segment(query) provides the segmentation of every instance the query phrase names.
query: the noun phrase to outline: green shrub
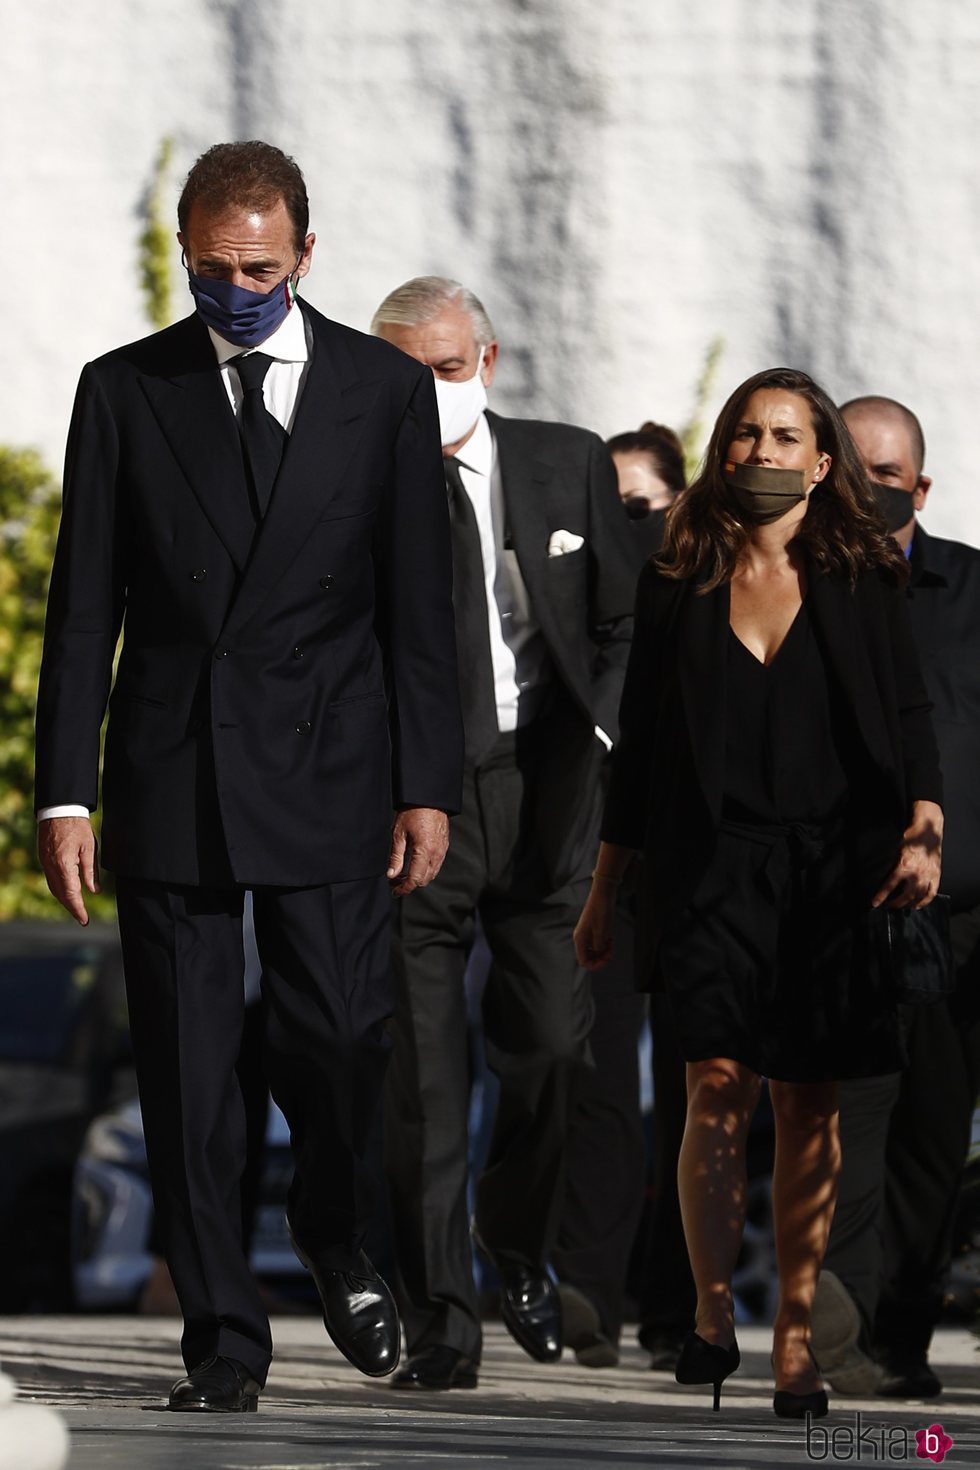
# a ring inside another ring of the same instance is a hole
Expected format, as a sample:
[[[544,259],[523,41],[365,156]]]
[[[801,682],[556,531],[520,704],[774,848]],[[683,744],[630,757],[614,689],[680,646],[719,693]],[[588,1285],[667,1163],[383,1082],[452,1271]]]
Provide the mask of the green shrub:
[[[36,827],[33,808],[33,724],[47,590],[60,513],[60,489],[36,452],[0,447],[0,920],[23,917],[68,917],[49,893],[36,859]],[[110,917],[113,911],[112,899],[105,895],[85,898],[94,916]]]

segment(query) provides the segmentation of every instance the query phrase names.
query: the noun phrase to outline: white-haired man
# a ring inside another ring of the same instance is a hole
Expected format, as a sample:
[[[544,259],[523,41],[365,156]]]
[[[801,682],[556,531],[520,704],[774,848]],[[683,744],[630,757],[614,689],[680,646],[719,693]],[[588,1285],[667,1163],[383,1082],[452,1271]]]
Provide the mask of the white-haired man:
[[[562,1350],[561,1306],[546,1267],[558,1223],[569,1096],[592,1020],[588,979],[575,963],[570,940],[593,851],[602,761],[614,736],[629,639],[635,572],[611,458],[597,435],[567,425],[501,418],[486,408],[499,348],[482,303],[458,282],[422,276],[391,292],[375,314],[371,329],[434,370],[453,536],[454,592],[465,738],[464,799],[440,882],[410,915],[397,915],[395,954],[398,999],[386,1117],[386,1151],[410,1360],[395,1381],[402,1388],[474,1387],[481,1353],[480,1311],[472,1271],[467,1192],[469,1070],[464,974],[478,917],[493,957],[482,1006],[488,1059],[501,1087],[488,1161],[476,1189],[475,1234],[502,1277],[502,1316],[511,1333],[533,1358],[551,1362]]]

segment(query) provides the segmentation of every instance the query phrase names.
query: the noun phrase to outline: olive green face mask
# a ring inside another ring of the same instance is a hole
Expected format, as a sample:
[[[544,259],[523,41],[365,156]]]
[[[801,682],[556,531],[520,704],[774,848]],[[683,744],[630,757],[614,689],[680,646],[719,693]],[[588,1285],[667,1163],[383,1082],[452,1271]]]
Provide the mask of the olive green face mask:
[[[733,491],[740,507],[746,518],[756,524],[765,524],[779,519],[797,504],[806,498],[807,487],[803,471],[725,461],[722,478]]]

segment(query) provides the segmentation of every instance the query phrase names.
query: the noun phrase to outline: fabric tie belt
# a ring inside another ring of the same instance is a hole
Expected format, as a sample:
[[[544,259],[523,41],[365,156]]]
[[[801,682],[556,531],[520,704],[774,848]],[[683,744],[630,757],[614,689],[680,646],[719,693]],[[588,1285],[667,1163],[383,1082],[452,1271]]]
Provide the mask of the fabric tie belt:
[[[720,831],[768,848],[769,852],[762,870],[775,897],[787,892],[787,886],[795,882],[805,887],[810,874],[842,834],[844,823],[841,817],[820,823],[792,822],[781,824],[749,823],[726,818],[721,821]]]

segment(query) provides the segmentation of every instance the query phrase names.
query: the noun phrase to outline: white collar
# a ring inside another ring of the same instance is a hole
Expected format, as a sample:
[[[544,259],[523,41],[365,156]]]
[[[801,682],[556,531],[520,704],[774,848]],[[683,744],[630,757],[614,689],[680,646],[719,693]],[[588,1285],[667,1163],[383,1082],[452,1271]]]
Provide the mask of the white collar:
[[[304,316],[296,301],[280,326],[253,349],[244,349],[238,344],[230,343],[209,326],[207,329],[220,367],[245,351],[257,350],[280,361],[291,362],[306,362],[310,359]]]
[[[455,457],[464,468],[486,477],[491,475],[493,467],[494,444],[489,422],[482,412],[470,437],[458,452]]]

